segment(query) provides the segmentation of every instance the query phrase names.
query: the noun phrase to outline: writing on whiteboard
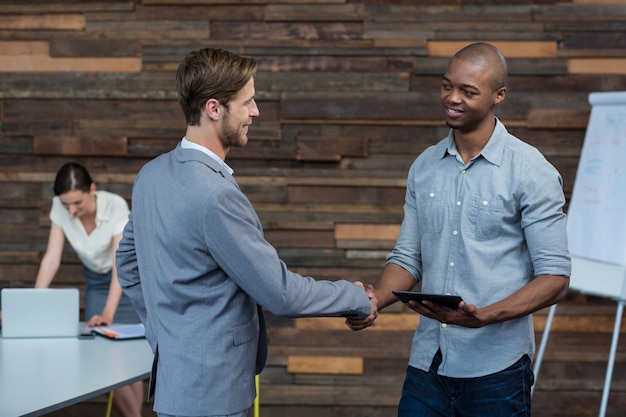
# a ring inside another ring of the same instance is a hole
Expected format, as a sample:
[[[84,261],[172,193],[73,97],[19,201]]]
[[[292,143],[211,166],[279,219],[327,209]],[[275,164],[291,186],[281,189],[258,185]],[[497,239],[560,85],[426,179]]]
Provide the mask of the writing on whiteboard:
[[[568,211],[568,231],[570,251],[572,255],[621,265],[626,264],[626,94],[623,102],[597,103],[593,104],[579,163],[576,178]]]

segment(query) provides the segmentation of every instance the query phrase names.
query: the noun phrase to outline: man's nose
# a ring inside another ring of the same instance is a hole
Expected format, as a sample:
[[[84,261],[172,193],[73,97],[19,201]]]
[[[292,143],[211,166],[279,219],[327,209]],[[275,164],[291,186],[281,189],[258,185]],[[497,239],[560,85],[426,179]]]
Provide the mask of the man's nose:
[[[250,110],[250,116],[253,117],[258,117],[260,114],[260,112],[256,103],[256,101],[252,101],[252,106]]]

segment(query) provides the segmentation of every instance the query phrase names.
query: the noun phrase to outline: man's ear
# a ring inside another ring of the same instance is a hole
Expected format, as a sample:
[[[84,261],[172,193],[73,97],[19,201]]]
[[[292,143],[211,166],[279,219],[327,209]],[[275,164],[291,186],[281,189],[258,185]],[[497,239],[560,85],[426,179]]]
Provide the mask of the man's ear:
[[[221,112],[221,105],[218,100],[211,98],[205,103],[204,110],[210,120],[217,120],[220,118]]]
[[[494,105],[500,104],[505,98],[506,94],[506,87],[501,87],[500,89],[495,92],[494,101]]]

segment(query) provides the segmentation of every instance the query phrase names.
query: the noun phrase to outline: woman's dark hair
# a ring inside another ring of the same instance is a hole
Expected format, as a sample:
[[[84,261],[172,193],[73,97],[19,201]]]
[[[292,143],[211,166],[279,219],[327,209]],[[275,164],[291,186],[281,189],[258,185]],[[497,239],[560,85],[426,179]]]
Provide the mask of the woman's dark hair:
[[[70,191],[78,190],[89,193],[91,185],[93,182],[91,177],[86,168],[79,164],[75,163],[68,163],[63,165],[56,175],[53,191],[57,196]]]

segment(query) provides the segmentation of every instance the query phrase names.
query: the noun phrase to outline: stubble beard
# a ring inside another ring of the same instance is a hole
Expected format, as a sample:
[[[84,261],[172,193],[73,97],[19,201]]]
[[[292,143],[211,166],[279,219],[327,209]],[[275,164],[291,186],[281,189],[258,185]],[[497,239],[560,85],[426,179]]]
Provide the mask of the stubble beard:
[[[248,140],[247,135],[236,127],[231,126],[231,120],[230,116],[227,111],[223,119],[222,142],[223,146],[227,148],[234,147],[241,147],[245,146]]]

